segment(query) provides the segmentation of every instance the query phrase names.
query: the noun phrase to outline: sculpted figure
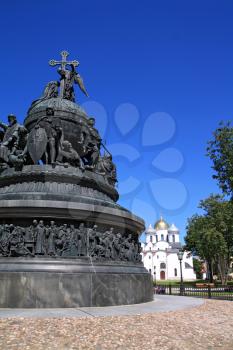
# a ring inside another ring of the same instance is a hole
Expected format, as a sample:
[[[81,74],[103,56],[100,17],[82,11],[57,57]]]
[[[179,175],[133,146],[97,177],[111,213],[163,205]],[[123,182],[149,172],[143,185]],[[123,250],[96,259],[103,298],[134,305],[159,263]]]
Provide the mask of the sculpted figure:
[[[141,253],[142,247],[141,249],[141,244],[140,242],[136,242],[135,245],[135,258],[137,262],[141,262],[142,261],[142,257],[140,253]]]
[[[112,258],[113,256],[113,241],[114,237],[113,230],[115,229],[111,228],[110,229],[110,230],[105,232],[105,257],[108,258]]]
[[[107,246],[106,245],[106,237],[101,237],[101,235],[100,233],[98,239],[95,249],[95,256],[98,258],[104,258],[108,257],[106,255]]]
[[[87,236],[86,238],[87,231],[84,225],[84,223],[81,223],[79,226],[77,238],[78,242],[78,256],[83,256],[87,255]]]
[[[12,114],[8,115],[8,125],[1,122],[0,121],[0,126],[4,131],[4,135],[1,146],[4,146],[8,148],[9,150],[13,145],[16,140],[17,140],[18,136],[18,130],[20,126],[20,125],[17,121],[16,116]]]
[[[33,240],[35,241],[37,233],[37,228],[38,222],[37,220],[33,220],[32,224],[29,228],[29,230],[31,233]]]
[[[55,244],[55,240],[57,233],[57,228],[54,221],[52,221],[51,220],[50,225],[47,231],[47,251],[48,255],[54,256],[56,255]]]
[[[58,125],[53,117],[54,116],[54,112],[53,108],[48,107],[46,110],[46,115],[40,119],[35,126],[30,132],[28,138],[27,145],[27,149],[23,151],[25,153],[28,151],[35,165],[39,160],[43,160],[45,164],[54,164],[57,156],[59,152],[63,138],[62,128]]]
[[[5,133],[3,129],[0,129],[0,145],[2,142],[4,137],[4,133]]]
[[[20,228],[15,227],[14,228],[12,224],[12,231],[11,233],[9,245],[10,245],[10,256],[15,256],[19,255],[17,253],[18,245],[22,239],[21,233],[19,229]]]
[[[19,241],[16,248],[15,252],[15,256],[34,256],[33,252],[32,254],[31,252],[24,244],[23,240],[19,240]]]
[[[1,230],[0,247],[0,254],[3,256],[8,256],[9,254],[9,247],[11,234],[14,228],[15,227],[11,224],[12,225],[1,225]]]
[[[95,118],[89,118],[87,125],[81,127],[81,138],[79,142],[80,143],[82,144],[83,148],[83,152],[84,154],[83,159],[84,163],[88,169],[93,169],[96,165],[98,161],[100,154],[101,138],[99,134],[97,129],[93,126],[95,126]]]
[[[83,93],[87,96],[89,96],[88,95],[84,86],[83,81],[80,75],[76,72],[74,64],[70,64],[71,70],[69,70],[64,67],[60,67],[58,68],[58,72],[60,75],[60,87],[61,85],[60,93],[61,97],[68,100],[75,102],[74,84],[78,84],[79,87]]]
[[[33,254],[34,254],[35,248],[34,250],[35,242],[35,237],[34,230],[32,228],[32,226],[28,227],[24,230],[24,244],[27,249]],[[37,225],[37,221],[35,220],[36,221],[36,225]],[[33,227],[34,229],[34,225]]]
[[[33,253],[25,246],[24,237],[24,233],[25,233],[21,227],[14,227],[10,238],[10,256],[26,256],[28,255],[33,256]]]
[[[40,220],[39,223],[36,228],[36,237],[35,254],[38,255],[42,255],[46,253],[45,244],[46,232],[46,228],[45,228],[43,220]]]
[[[122,258],[123,260],[127,260],[127,261],[131,260],[132,255],[131,248],[132,250],[131,246],[131,242],[132,236],[133,235],[129,234],[128,237],[125,238],[122,244]]]
[[[96,172],[101,174],[104,175],[107,181],[110,185],[114,186],[117,181],[116,167],[112,160],[112,155],[110,154],[105,154],[102,158],[100,155],[96,168]]]
[[[58,152],[59,144],[61,142],[62,134],[62,129],[58,127],[59,126],[53,124],[53,120],[54,110],[51,108],[47,108],[46,111],[46,116],[39,121],[38,124],[39,127],[45,130],[47,137],[47,142],[45,152],[45,160],[46,164],[54,164],[56,159],[56,156]]]
[[[46,109],[46,115],[39,120],[34,128],[30,132],[28,140],[27,147],[31,157],[36,165],[40,159],[46,164],[59,165],[64,165],[65,167],[72,166],[79,167],[84,170],[83,162],[81,158],[70,142],[64,139],[62,127],[54,117],[54,109],[50,107]]]
[[[77,256],[78,254],[78,238],[77,240],[78,231],[79,230],[75,229],[74,225],[70,225],[70,239],[69,237],[70,244],[69,255],[72,256]]]
[[[78,230],[74,227],[75,226],[71,224],[69,228],[65,223],[61,228],[59,232],[60,242],[60,248],[59,255],[64,256],[62,257],[73,256],[77,256],[78,254]]]
[[[61,255],[63,250],[65,239],[66,241],[66,232],[65,232],[67,224],[66,226],[63,225],[57,228],[57,233],[55,241],[55,245],[56,253],[57,255]]]
[[[110,259],[111,255],[111,238],[105,233],[102,239],[101,238],[101,243],[103,247],[102,256],[104,256],[104,258],[109,259]]]
[[[21,170],[24,163],[25,163],[26,159],[24,152],[24,150],[26,146],[28,133],[25,127],[21,126],[20,126],[18,130],[18,138],[16,142],[14,144],[9,154],[8,158],[8,162],[9,166],[13,167],[17,170]]]
[[[94,225],[92,229],[88,229],[88,253],[90,256],[94,256],[95,255],[96,241],[97,230],[98,226],[96,225]]]
[[[56,164],[64,164],[64,163],[68,165],[69,164],[73,166],[77,166],[84,170],[84,167],[83,162],[81,158],[78,153],[74,149],[69,141],[64,140],[61,144],[61,148],[60,146],[59,151],[56,161]]]
[[[15,115],[11,114],[8,117],[8,125],[1,122],[0,123],[0,127],[2,128],[4,135],[2,141],[0,145],[0,162],[2,167],[4,167],[4,162],[6,167],[8,165],[12,162],[9,159],[10,154],[17,156],[20,152],[18,152],[20,148],[20,146],[23,147],[21,144],[22,138],[23,135],[26,134],[26,129],[18,123]],[[21,151],[22,153],[22,148]]]
[[[60,255],[63,256],[68,256],[70,255],[71,243],[71,234],[70,229],[69,229],[67,224],[63,224],[59,232],[59,236],[61,240],[61,244]]]
[[[58,89],[59,85],[60,85],[58,81],[50,81],[46,86],[41,97],[38,99],[32,102],[30,109],[31,109],[36,106],[36,105],[42,101],[52,98],[54,98],[58,97]]]
[[[58,97],[58,89],[59,85],[60,85],[58,81],[50,81],[46,86],[43,93],[42,97],[38,100],[46,100],[51,98],[55,98]]]
[[[82,92],[87,96],[88,96],[87,92],[84,86],[83,81],[80,75],[76,72],[75,67],[79,66],[79,62],[75,60],[71,61],[67,61],[67,56],[68,58],[69,54],[67,51],[62,51],[61,54],[62,58],[60,61],[54,60],[50,60],[49,63],[52,66],[59,66],[58,71],[58,72],[60,76],[60,97],[64,99],[69,99],[67,100],[75,101],[75,97],[73,85],[77,83],[79,87]],[[67,66],[71,67],[69,68],[71,69],[67,69]]]
[[[101,233],[97,231],[97,227],[96,225],[93,227],[95,232],[94,241],[94,245],[93,247],[91,256],[96,258],[100,256],[100,252],[103,248],[103,246],[101,246]]]
[[[130,241],[128,256],[130,261],[135,261],[136,259],[135,243],[134,240],[131,242]]]
[[[118,234],[114,236],[112,244],[112,256],[114,260],[120,258],[120,256],[121,242],[122,238],[120,233],[116,233]]]
[[[63,227],[64,234],[62,239],[63,241],[63,246],[61,254],[63,256],[71,256],[72,254],[72,249],[75,249],[75,256],[76,254],[76,245],[74,241],[72,239],[72,232],[71,228],[68,227],[67,224],[64,224]]]

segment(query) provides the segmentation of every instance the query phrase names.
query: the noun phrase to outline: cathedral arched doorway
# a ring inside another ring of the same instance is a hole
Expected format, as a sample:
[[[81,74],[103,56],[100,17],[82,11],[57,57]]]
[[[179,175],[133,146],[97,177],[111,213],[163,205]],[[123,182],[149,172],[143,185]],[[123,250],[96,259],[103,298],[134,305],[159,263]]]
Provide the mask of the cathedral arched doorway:
[[[160,280],[165,280],[165,271],[160,271]]]

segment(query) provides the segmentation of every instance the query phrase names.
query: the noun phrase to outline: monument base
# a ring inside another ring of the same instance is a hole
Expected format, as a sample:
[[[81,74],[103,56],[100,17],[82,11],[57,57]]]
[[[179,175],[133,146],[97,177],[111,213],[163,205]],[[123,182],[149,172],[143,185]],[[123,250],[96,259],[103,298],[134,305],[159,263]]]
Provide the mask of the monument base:
[[[151,276],[141,264],[135,264],[124,262],[94,262],[89,258],[67,259],[47,259],[43,258],[39,259],[21,258],[1,258],[0,271],[0,308],[68,308],[79,307],[123,305],[147,302],[153,300],[153,292]]]

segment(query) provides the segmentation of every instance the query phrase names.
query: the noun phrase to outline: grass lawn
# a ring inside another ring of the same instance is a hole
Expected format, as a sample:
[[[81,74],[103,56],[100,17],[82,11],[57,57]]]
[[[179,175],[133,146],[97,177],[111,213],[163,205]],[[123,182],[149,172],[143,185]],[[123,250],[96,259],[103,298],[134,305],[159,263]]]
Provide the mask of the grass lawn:
[[[174,286],[179,286],[180,284],[180,280],[175,280],[177,281],[171,280],[157,280],[153,282],[155,286],[156,285],[160,285],[165,286],[169,285]],[[197,283],[209,283],[209,281],[205,280],[198,279],[200,280],[190,281],[185,281],[182,283],[186,286],[196,286]],[[214,283],[216,286],[221,285],[221,281],[215,281]],[[233,281],[228,281],[227,284],[229,286],[233,286]]]
[[[156,280],[155,282],[154,280],[154,285],[161,285],[165,286],[168,285],[175,286],[179,286],[180,284],[180,280]],[[184,281],[183,284],[189,286],[195,286],[197,282],[198,283],[208,283],[208,281],[204,280],[197,280],[193,281]]]

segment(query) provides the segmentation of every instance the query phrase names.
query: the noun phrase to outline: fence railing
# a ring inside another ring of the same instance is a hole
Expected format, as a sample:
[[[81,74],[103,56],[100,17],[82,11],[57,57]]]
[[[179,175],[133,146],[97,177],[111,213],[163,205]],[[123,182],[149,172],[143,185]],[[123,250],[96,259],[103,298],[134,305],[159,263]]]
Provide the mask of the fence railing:
[[[177,295],[195,297],[214,299],[224,300],[228,300],[233,301],[233,286],[225,286],[221,285],[213,286],[208,285],[206,286],[200,287],[184,285],[171,285],[167,284],[169,285],[156,285],[154,288],[155,294]]]

